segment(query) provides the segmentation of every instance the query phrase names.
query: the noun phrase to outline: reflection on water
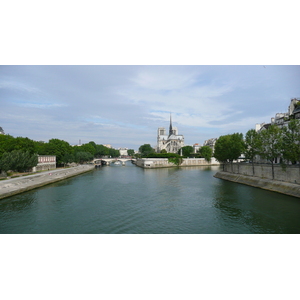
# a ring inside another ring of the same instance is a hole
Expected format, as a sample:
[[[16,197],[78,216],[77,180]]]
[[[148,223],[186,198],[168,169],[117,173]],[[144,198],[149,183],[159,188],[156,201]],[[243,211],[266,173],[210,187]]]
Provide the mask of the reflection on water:
[[[263,191],[257,188],[251,188],[245,185],[219,180],[220,182],[215,191],[215,197],[214,206],[220,210],[221,214],[220,216],[225,219],[230,219],[240,224],[247,226],[252,233],[300,233],[300,223],[296,221],[298,216],[300,215],[300,201],[298,198],[287,196],[272,192],[267,191]]]
[[[107,166],[83,175],[15,196],[0,201],[0,233],[300,233],[300,203],[299,199],[217,179],[213,177],[219,167],[197,167],[150,169],[142,169],[128,163],[125,167]]]

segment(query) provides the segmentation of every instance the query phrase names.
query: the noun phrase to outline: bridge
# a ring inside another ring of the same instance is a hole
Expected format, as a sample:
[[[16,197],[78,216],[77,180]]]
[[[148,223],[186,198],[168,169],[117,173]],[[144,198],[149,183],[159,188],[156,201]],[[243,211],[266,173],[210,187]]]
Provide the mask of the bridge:
[[[136,161],[136,159],[128,158],[97,158],[99,159],[94,159],[93,162],[96,168],[97,167],[104,165],[110,165],[112,163],[122,164],[124,167],[127,161]]]

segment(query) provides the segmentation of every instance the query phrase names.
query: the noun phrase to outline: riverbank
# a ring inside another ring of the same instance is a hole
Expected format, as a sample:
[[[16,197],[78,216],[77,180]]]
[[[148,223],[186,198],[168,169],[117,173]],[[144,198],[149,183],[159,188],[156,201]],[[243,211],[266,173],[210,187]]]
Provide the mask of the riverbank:
[[[271,191],[281,193],[283,194],[300,198],[300,185],[292,183],[275,180],[269,179],[265,179],[258,177],[231,173],[227,172],[219,171],[213,177],[221,179],[251,186]]]
[[[37,188],[46,185],[69,178],[90,171],[94,169],[94,165],[82,165],[78,166],[64,169],[58,169],[50,171],[42,172],[35,174],[27,176],[14,178],[0,181],[0,199],[1,199],[17,194]]]
[[[139,167],[150,169],[161,168],[179,167],[198,166],[217,166],[221,164],[213,158],[212,158],[210,162],[208,162],[203,158],[185,158],[183,159],[181,164],[177,166],[172,162],[169,161],[168,158],[141,158],[136,160],[135,164]]]

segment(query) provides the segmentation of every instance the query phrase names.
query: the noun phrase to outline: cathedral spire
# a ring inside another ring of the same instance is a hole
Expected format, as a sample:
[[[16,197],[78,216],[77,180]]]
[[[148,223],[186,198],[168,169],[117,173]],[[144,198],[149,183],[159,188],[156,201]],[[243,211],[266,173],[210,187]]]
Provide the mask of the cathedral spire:
[[[169,131],[169,135],[170,137],[173,133],[172,123],[171,112],[170,114],[170,122]]]

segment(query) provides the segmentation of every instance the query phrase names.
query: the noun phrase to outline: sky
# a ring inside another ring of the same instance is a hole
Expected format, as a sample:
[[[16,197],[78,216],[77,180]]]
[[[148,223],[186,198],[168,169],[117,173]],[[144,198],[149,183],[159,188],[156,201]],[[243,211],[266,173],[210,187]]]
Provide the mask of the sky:
[[[173,123],[184,136],[186,144],[202,143],[208,139],[236,132],[245,133],[257,123],[268,122],[277,112],[286,112],[291,98],[300,97],[300,59],[298,46],[299,10],[295,0],[286,0],[284,4],[268,0],[236,1],[154,0],[150,2],[136,0],[118,1],[71,1],[67,0],[37,1],[12,0],[1,3],[0,92],[0,126],[8,134],[46,141],[52,138],[64,139],[71,144],[94,142],[101,144],[138,149],[141,144],[149,143],[155,147],[158,127],[168,127],[171,111]],[[130,287],[133,278],[143,289],[131,295],[131,299],[140,299],[146,282],[150,282],[156,274],[142,271],[140,267],[146,256],[159,264],[165,277],[172,286],[180,280],[180,289],[173,289],[179,297],[194,294],[199,296],[199,286],[195,283],[195,263],[201,265],[202,274],[211,274],[212,266],[227,270],[230,260],[230,276],[217,282],[221,287],[219,298],[229,291],[232,299],[238,299],[261,266],[266,266],[266,255],[272,254],[266,269],[271,270],[264,278],[265,293],[270,295],[269,287],[278,281],[278,272],[286,272],[286,265],[292,266],[289,275],[295,270],[293,256],[287,254],[273,273],[273,261],[282,255],[286,249],[297,249],[298,240],[291,236],[280,243],[284,248],[278,246],[278,237],[264,236],[263,247],[261,238],[252,236],[251,241],[241,235],[221,237],[217,235],[213,238],[208,236],[175,237],[169,236],[153,237],[140,252],[141,237],[127,237],[121,241],[128,258],[117,268],[127,270],[129,261],[131,270],[138,270],[139,278],[129,272],[128,283],[122,277],[121,287]],[[72,284],[78,280],[78,273],[93,275],[80,283],[83,293],[94,293],[90,283],[97,277],[92,269],[86,269],[104,253],[108,262],[102,266],[103,274],[109,273],[115,257],[107,256],[106,249],[113,253],[120,247],[120,240],[85,237],[82,244],[75,235],[62,249],[81,258],[86,249],[97,249],[97,256],[89,255],[90,259],[76,265],[79,272],[64,273]],[[40,237],[26,237],[25,257],[30,258],[32,272],[28,278],[34,278],[42,288],[53,279],[53,274],[42,270],[35,262],[39,262],[48,254],[61,266],[66,265],[66,255],[61,255],[61,240],[51,239],[50,243],[40,243]],[[292,296],[298,292],[291,288],[292,275],[280,280],[279,289],[273,289],[272,299],[280,299],[289,291]],[[5,256],[14,255],[3,268],[10,274],[12,262],[17,258],[14,254],[20,243],[11,237],[5,242]],[[171,252],[176,259],[176,268],[179,272],[167,272],[165,259]],[[210,299],[215,290],[216,280],[211,280],[200,288]],[[216,260],[215,250],[224,245],[221,259]],[[238,283],[236,293],[232,293],[232,278]],[[45,244],[40,257],[35,250]],[[124,288],[120,288],[119,298],[124,298]],[[59,290],[69,296],[71,290],[67,284],[67,291]],[[159,295],[169,295],[171,289],[167,289]],[[111,296],[111,285],[107,285],[108,296]],[[36,289],[38,296],[33,298],[38,299],[43,290]],[[178,277],[180,272],[193,276]],[[24,266],[19,259],[17,267]],[[12,289],[7,289],[10,296]]]
[[[1,65],[0,70],[0,92],[1,106],[0,125],[8,135],[27,137],[34,140],[47,141],[52,138],[62,139],[73,145],[93,141],[97,144],[111,144],[114,148],[125,147],[137,150],[139,146],[148,143],[155,147],[158,127],[168,128],[171,113],[173,125],[177,127],[180,134],[184,135],[186,145],[203,144],[205,140],[237,132],[245,133],[259,123],[267,122],[279,112],[286,112],[291,99],[300,96],[300,66],[286,65],[138,65]]]

